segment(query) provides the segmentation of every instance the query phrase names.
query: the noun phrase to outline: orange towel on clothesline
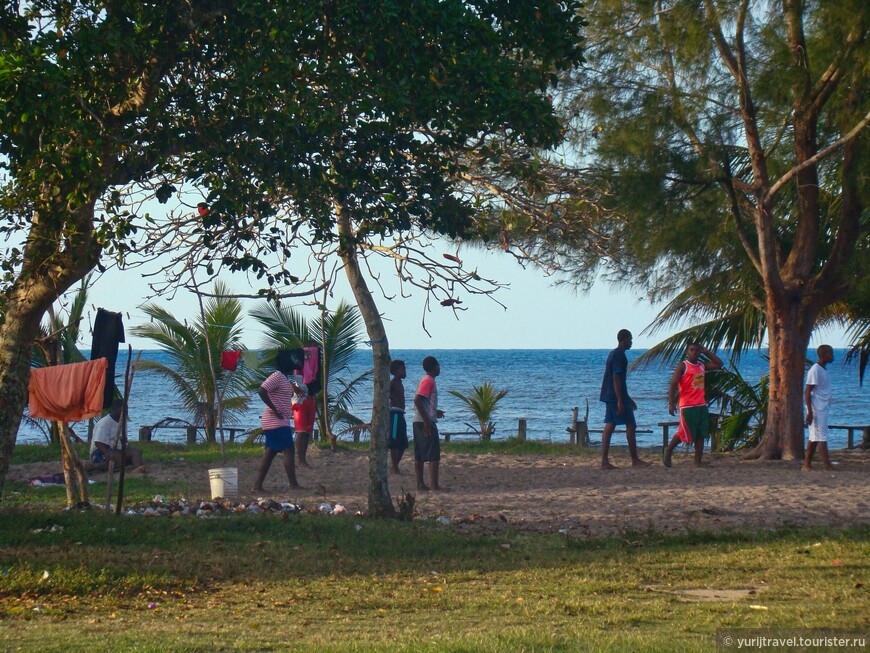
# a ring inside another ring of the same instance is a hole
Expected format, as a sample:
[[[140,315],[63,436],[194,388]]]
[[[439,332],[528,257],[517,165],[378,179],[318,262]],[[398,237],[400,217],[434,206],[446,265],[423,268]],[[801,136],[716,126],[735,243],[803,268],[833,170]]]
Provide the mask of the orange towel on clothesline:
[[[32,369],[29,386],[29,410],[31,418],[39,418],[64,421],[81,421],[101,414],[103,407],[103,396],[106,380],[107,358],[100,358],[92,361]]]

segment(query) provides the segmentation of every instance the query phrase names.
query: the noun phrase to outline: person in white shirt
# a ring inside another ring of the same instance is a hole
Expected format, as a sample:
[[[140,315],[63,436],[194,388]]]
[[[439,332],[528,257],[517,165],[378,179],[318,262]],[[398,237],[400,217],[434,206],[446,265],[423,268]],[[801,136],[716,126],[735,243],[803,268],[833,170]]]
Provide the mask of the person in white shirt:
[[[829,459],[827,444],[828,434],[828,418],[831,395],[831,384],[826,365],[834,360],[833,348],[829,345],[820,345],[817,350],[818,362],[811,367],[808,373],[805,388],[804,397],[807,411],[805,423],[809,428],[809,436],[805,459],[802,467],[802,471],[810,471],[812,458],[818,447],[824,470],[835,471]]]
[[[115,466],[118,470],[123,463],[133,466],[137,470],[142,467],[142,454],[140,450],[127,446],[125,450],[125,459],[122,463],[120,449],[114,449],[117,445],[116,438],[123,408],[123,401],[115,400],[110,408],[110,412],[98,421],[94,428],[89,457],[92,464],[99,466],[106,466],[110,456],[114,455]]]

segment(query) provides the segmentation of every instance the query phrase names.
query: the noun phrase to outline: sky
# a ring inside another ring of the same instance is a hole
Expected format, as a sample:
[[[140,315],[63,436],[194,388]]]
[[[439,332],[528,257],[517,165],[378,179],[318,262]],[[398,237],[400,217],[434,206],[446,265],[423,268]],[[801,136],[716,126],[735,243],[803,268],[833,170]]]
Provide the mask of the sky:
[[[458,252],[467,270],[476,268],[482,276],[509,283],[511,287],[499,290],[496,296],[506,309],[485,297],[456,293],[466,311],[458,311],[458,321],[453,311],[436,303],[425,317],[428,335],[423,327],[425,295],[418,290],[409,298],[385,299],[373,285],[375,300],[384,317],[391,349],[600,349],[616,347],[616,331],[627,327],[634,335],[634,349],[647,349],[670,333],[642,334],[643,329],[652,321],[660,308],[645,301],[642,288],[617,288],[605,283],[596,284],[589,293],[575,292],[564,286],[557,286],[537,268],[522,269],[509,254],[464,248]],[[127,341],[136,349],[156,348],[151,341],[130,336],[130,327],[146,322],[147,318],[139,307],[150,292],[139,268],[126,271],[109,270],[96,280],[89,294],[88,323],[92,322],[97,307],[123,313],[128,334]],[[196,296],[181,289],[173,298],[156,298],[151,300],[168,308],[177,318],[192,320],[199,314]],[[261,348],[262,334],[253,320],[247,319],[243,341],[247,348]],[[821,331],[814,339],[812,346],[826,342],[836,347],[846,346],[844,333],[836,331]],[[339,284],[326,306],[335,307],[341,298],[354,302],[344,276],[339,274]],[[222,278],[236,293],[250,292],[250,286],[243,275],[228,275]],[[308,317],[316,316],[316,309],[299,302],[295,307]],[[258,300],[244,300],[245,308],[252,308]],[[443,252],[458,253],[454,246],[444,246]],[[84,349],[90,345],[86,334],[81,342]]]

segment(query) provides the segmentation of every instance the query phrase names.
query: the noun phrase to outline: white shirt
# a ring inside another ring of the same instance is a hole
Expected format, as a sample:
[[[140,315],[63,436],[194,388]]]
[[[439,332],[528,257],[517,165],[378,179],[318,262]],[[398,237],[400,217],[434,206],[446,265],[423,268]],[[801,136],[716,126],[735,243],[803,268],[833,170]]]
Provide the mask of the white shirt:
[[[831,398],[831,384],[828,371],[821,364],[815,363],[810,369],[807,376],[806,385],[810,385],[814,386],[810,395],[813,411],[824,411],[828,410]]]
[[[90,450],[91,454],[97,447],[97,441],[106,444],[109,448],[113,448],[113,446],[119,422],[114,419],[111,414],[108,414],[98,421],[94,428]]]

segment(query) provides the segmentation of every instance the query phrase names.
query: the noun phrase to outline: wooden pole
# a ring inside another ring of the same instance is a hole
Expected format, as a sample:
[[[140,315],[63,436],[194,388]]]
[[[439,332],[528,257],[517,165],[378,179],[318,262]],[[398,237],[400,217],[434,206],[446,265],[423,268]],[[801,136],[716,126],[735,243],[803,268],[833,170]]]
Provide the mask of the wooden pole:
[[[62,464],[68,507],[76,504],[76,494],[82,503],[88,503],[89,499],[87,484],[87,478],[84,468],[68,438],[68,428],[64,422],[55,420],[52,424],[52,440],[56,431],[61,447]],[[69,324],[44,337],[36,339],[36,344],[41,348],[47,367],[56,367],[59,363],[57,334],[73,325]],[[54,314],[50,311],[52,321]]]
[[[578,419],[579,409],[575,406],[572,410],[572,423],[570,431],[570,439],[569,441],[571,445],[576,445],[578,442]]]
[[[132,346],[128,346],[128,358],[125,373],[125,387],[123,399],[121,416],[112,444],[112,454],[108,460],[106,501],[105,505],[105,512],[109,512],[111,508],[112,489],[114,476],[115,457],[114,453],[116,445],[120,441],[122,445],[121,454],[121,471],[119,483],[118,505],[116,509],[116,514],[120,514],[120,508],[123,501],[123,484],[125,476],[126,450],[126,424],[130,392],[132,385],[132,380],[135,369],[132,359]],[[137,364],[141,356],[141,350],[135,360]]]
[[[518,425],[518,439],[522,442],[526,442],[527,432],[527,420],[524,418],[520,418]]]

